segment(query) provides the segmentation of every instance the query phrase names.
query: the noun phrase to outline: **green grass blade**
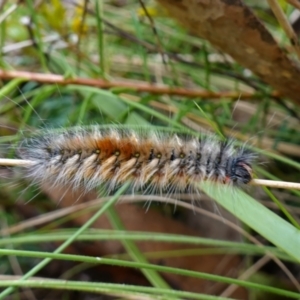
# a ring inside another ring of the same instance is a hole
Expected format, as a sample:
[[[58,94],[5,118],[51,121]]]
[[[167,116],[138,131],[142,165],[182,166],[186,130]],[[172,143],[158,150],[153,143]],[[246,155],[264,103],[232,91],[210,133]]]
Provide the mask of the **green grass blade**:
[[[126,261],[114,259],[99,257],[94,257],[75,255],[70,254],[52,253],[18,250],[0,249],[0,255],[11,255],[27,257],[40,258],[49,257],[47,258],[55,259],[72,261],[83,262],[90,264],[102,264],[116,266],[128,267],[141,269],[141,268],[179,275],[192,277],[200,279],[204,279],[219,282],[230,284],[234,284],[250,289],[263,291],[268,292],[279,295],[283,295],[287,297],[294,298],[298,299],[299,295],[298,293],[282,289],[261,284],[237,279],[229,277],[194,271],[177,268],[169,267],[146,263]],[[26,286],[26,283],[23,284]]]
[[[93,224],[111,205],[115,204],[120,196],[128,188],[129,184],[127,183],[126,183],[116,192],[114,196],[97,211],[85,224],[81,227],[68,239],[59,247],[53,252],[55,253],[59,253],[61,252],[68,247],[71,243],[75,241],[77,237]],[[17,282],[22,282],[34,275],[39,271],[46,265],[51,261],[51,258],[46,258],[33,268],[21,278]],[[0,295],[0,299],[6,299],[4,298],[10,294],[10,293],[14,291],[14,287],[12,286],[4,290]]]
[[[300,262],[300,231],[292,225],[268,209],[241,190],[237,189],[233,191],[233,190],[225,186],[218,186],[211,183],[205,182],[200,184],[201,189],[208,195],[243,222],[256,231],[279,248],[291,256],[297,261]]]
[[[26,80],[22,79],[23,78],[17,78],[12,80],[0,89],[0,97],[8,97],[9,94],[16,90],[19,85]],[[1,102],[1,98],[0,100]]]
[[[148,263],[147,259],[145,257],[141,252],[133,241],[127,240],[121,240],[122,243],[127,252],[134,261],[142,263]],[[141,270],[145,276],[154,287],[170,289],[170,287],[158,273],[154,270],[145,269],[141,269]],[[116,211],[114,208],[115,207],[111,207],[107,210],[107,214],[112,225],[115,229],[121,230],[125,230],[124,226]]]
[[[65,290],[69,290],[85,292],[100,293],[110,293],[115,296],[116,292],[121,292],[125,298],[123,299],[131,299],[126,297],[126,295],[133,295],[141,297],[141,300],[145,295],[148,299],[150,294],[154,297],[160,297],[158,299],[175,299],[179,297],[182,299],[214,300],[229,300],[233,298],[228,298],[184,291],[171,290],[167,289],[128,285],[120,284],[86,282],[82,281],[80,282],[76,281],[56,280],[29,280],[25,282],[21,282],[14,280],[9,280],[0,282],[0,287],[5,287],[9,285],[14,287],[37,288],[41,288]],[[139,294],[143,292],[143,295]]]

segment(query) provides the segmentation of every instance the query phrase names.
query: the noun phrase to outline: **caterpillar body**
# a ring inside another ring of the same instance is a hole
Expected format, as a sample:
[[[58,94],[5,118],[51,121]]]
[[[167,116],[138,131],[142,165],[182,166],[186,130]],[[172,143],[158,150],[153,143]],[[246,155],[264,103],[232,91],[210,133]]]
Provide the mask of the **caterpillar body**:
[[[208,180],[219,183],[235,186],[239,186],[249,183],[252,178],[252,166],[255,156],[243,147],[236,147],[232,140],[221,141],[213,136],[205,136],[198,138],[187,135],[172,134],[148,129],[141,129],[135,130],[114,126],[110,128],[102,129],[98,127],[87,129],[72,129],[59,133],[51,132],[24,140],[19,146],[18,153],[20,158],[33,162],[27,169],[27,175],[34,183],[49,184],[53,187],[70,186],[74,189],[82,188],[86,191],[92,190],[103,183],[107,184],[108,190],[112,191],[118,186],[130,180],[133,189],[144,190],[149,188],[154,192],[194,192],[198,190],[197,186],[201,181]]]

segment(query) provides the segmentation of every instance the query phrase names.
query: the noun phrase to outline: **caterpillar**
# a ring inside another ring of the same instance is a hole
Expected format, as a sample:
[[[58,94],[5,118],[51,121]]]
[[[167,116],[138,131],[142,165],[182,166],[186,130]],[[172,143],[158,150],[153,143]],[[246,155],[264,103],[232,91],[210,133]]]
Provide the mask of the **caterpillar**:
[[[142,190],[149,189],[153,192],[196,192],[199,182],[206,180],[233,186],[242,186],[248,184],[252,179],[252,165],[256,156],[244,147],[236,147],[232,139],[222,141],[211,135],[204,135],[199,138],[191,135],[185,134],[170,133],[148,129],[133,129],[116,126],[105,128],[95,126],[88,129],[80,128],[70,129],[63,132],[49,132],[23,140],[18,147],[18,155],[21,159],[33,161],[27,168],[27,176],[35,183],[42,184],[47,183],[53,187],[70,186],[75,190],[80,188],[89,191],[104,183],[110,192],[125,182],[130,181],[133,189]]]

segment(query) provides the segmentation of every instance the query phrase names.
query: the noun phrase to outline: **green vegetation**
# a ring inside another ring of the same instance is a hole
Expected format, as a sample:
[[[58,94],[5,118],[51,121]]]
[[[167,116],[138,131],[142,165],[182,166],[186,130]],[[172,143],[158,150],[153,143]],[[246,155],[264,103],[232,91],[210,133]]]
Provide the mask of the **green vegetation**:
[[[211,132],[219,136],[233,136],[260,156],[254,173],[259,178],[300,182],[300,163],[299,106],[286,98],[275,97],[272,88],[204,40],[192,35],[172,19],[163,8],[152,2],[147,3],[147,15],[139,1],[79,1],[77,5],[70,1],[28,1],[4,1],[0,11],[0,71],[6,70],[8,74],[0,73],[0,157],[14,158],[14,149],[21,138],[43,130],[64,130],[68,127],[117,124],[132,126],[145,126],[151,130],[188,131],[196,136],[203,132]],[[58,196],[55,191],[30,186],[17,169],[0,167],[1,191],[0,221],[2,232],[0,247],[0,299],[28,299],[34,295],[38,299],[83,299],[84,293],[99,293],[119,299],[140,299],[217,299],[276,299],[299,299],[300,253],[299,192],[271,190],[250,186],[245,192],[224,187],[216,188],[202,184],[203,195],[179,195],[169,202],[161,195],[130,195],[113,206],[125,192],[125,185],[104,201],[88,202],[96,198],[94,194],[82,198],[67,191]],[[284,47],[286,38],[267,6],[250,3],[268,28]],[[207,218],[205,226],[195,219],[203,219],[203,203],[207,203],[206,193],[215,200],[209,213],[217,218]],[[238,220],[230,218],[230,237],[217,235],[228,224],[222,206],[231,212]],[[202,260],[211,262],[211,268],[199,269]],[[291,7],[283,4],[284,11],[288,16],[292,11]],[[225,259],[235,262],[222,268]],[[212,228],[213,237],[206,235],[207,228]],[[245,288],[240,295],[234,285]],[[104,214],[107,221],[97,221]],[[287,264],[291,271],[287,271],[282,264]],[[194,280],[181,285],[188,278]]]

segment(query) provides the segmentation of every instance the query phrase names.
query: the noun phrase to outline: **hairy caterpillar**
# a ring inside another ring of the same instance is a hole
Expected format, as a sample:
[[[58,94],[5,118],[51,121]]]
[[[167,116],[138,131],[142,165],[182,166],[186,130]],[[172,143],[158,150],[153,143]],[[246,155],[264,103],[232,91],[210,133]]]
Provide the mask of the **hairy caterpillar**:
[[[249,183],[252,179],[252,166],[255,156],[243,147],[236,147],[232,140],[221,141],[213,136],[205,136],[198,138],[187,135],[180,135],[140,128],[136,130],[115,126],[106,129],[95,127],[89,129],[77,128],[58,133],[52,132],[26,139],[19,145],[18,154],[21,159],[33,161],[27,168],[27,176],[35,183],[41,184],[46,183],[54,187],[67,185],[75,189],[82,188],[86,191],[92,190],[101,184],[106,183],[110,191],[125,182],[130,181],[133,189],[143,190],[149,188],[156,192],[197,192],[197,184],[204,180],[235,186],[239,186]]]

